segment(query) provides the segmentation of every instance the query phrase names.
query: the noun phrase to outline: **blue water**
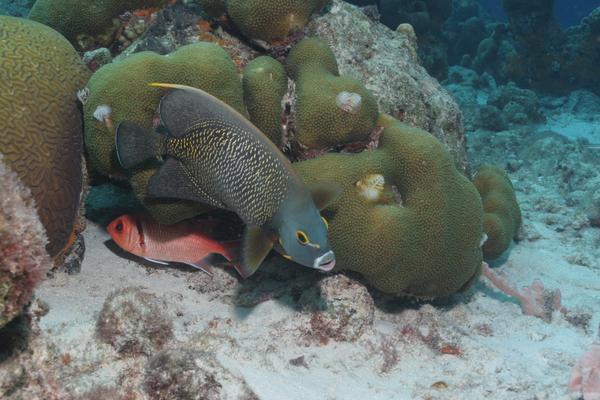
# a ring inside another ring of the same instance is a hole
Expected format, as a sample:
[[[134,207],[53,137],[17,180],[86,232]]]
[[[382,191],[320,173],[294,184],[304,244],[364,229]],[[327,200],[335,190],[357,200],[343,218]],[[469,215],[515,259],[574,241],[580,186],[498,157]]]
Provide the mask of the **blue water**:
[[[579,24],[582,18],[586,17],[591,11],[600,6],[600,0],[555,0],[555,15],[562,27],[566,27]],[[492,16],[500,20],[506,20],[506,16],[503,9],[501,0],[481,0],[481,3],[485,10]]]

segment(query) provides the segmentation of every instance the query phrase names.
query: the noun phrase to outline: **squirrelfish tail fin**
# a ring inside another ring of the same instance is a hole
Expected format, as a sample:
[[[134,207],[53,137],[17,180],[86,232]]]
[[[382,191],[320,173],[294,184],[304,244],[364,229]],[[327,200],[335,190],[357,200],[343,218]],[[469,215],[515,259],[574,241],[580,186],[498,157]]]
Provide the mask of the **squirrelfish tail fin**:
[[[221,242],[222,250],[221,248],[221,253],[229,262],[234,263],[239,261],[241,256],[241,241],[237,240],[233,241]]]
[[[130,169],[149,159],[162,155],[164,146],[165,136],[159,134],[153,131],[147,130],[134,123],[125,121],[117,126],[115,139],[117,155],[119,162],[123,168]]]

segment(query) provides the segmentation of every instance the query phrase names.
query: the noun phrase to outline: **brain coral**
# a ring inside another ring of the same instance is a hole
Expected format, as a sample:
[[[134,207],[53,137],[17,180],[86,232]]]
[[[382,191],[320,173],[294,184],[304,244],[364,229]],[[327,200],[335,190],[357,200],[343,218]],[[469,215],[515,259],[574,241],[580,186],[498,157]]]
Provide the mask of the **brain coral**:
[[[339,76],[336,59],[331,50],[324,41],[316,38],[309,38],[301,41],[291,50],[286,62],[286,67],[289,75],[296,83],[296,138],[300,144],[311,149],[319,149],[340,144],[367,140],[376,122],[378,114],[377,102],[371,93],[356,79],[346,76]],[[340,104],[357,95],[359,100],[359,106],[347,108]]]
[[[33,6],[29,15],[30,19],[40,22],[53,28],[60,32],[72,43],[85,47],[90,40],[101,45],[108,45],[112,41],[114,32],[118,29],[118,17],[125,12],[142,8],[161,7],[167,4],[169,0],[105,0],[101,1],[87,0],[37,0]]]
[[[509,247],[512,240],[516,235],[521,224],[521,213],[511,181],[505,171],[495,166],[489,165],[482,165],[476,172],[473,182],[482,197],[484,212],[483,229],[488,237],[483,246],[483,254],[486,259],[493,259],[497,258]]]
[[[279,38],[283,38],[294,32],[302,29],[308,22],[311,15],[330,2],[332,0],[281,0],[277,1],[269,0],[197,0],[205,11],[215,18],[221,17],[225,11],[236,26],[243,34],[250,38],[268,41]]]
[[[92,168],[104,175],[118,179],[129,178],[136,195],[159,222],[170,223],[193,216],[205,208],[190,203],[145,199],[146,183],[156,170],[156,165],[149,165],[129,172],[129,176],[121,167],[117,160],[114,146],[115,138],[114,128],[123,120],[134,122],[148,129],[152,128],[156,110],[164,91],[160,89],[149,87],[149,82],[162,82],[182,84],[200,88],[216,96],[246,115],[243,99],[242,85],[234,63],[223,49],[215,44],[202,42],[184,46],[167,56],[162,56],[152,52],[140,52],[127,57],[121,61],[109,64],[96,71],[88,83],[89,97],[84,107],[85,141]],[[112,128],[93,116],[98,107],[104,105],[111,108]]]
[[[282,108],[281,103],[284,95],[287,91],[288,81],[283,65],[273,58],[266,56],[261,56],[251,61],[245,68],[243,79],[244,99],[252,122],[270,139],[277,145],[281,144],[282,128],[281,130]]]
[[[456,170],[451,157],[443,145],[431,135],[419,129],[410,127],[384,115],[378,123],[384,127],[380,147],[376,150],[369,150],[356,154],[331,153],[294,165],[308,184],[320,181],[334,181],[345,187],[342,195],[324,214],[329,220],[329,239],[337,259],[336,268],[359,272],[378,289],[384,292],[409,294],[421,297],[431,297],[448,295],[465,288],[478,275],[482,260],[480,243],[482,235],[482,206],[480,198],[474,186]],[[362,186],[361,182],[375,183],[374,188],[383,191],[379,198],[361,196]],[[370,178],[381,175],[384,180]]]
[[[31,194],[30,190],[24,187],[16,174],[3,163],[3,158],[0,153],[0,219],[0,328],[20,313],[23,306],[30,301],[35,285],[44,278],[46,270],[53,264],[45,249],[47,239],[42,225],[39,220]]]
[[[89,72],[67,40],[54,30],[36,22],[0,15],[0,108],[0,153],[4,153],[5,161],[31,191],[35,200],[39,215],[49,239],[47,250],[52,257],[56,256],[69,245],[78,213],[80,195],[82,188],[82,173],[81,160],[83,149],[81,114],[77,106],[76,91],[83,87],[89,76]]]

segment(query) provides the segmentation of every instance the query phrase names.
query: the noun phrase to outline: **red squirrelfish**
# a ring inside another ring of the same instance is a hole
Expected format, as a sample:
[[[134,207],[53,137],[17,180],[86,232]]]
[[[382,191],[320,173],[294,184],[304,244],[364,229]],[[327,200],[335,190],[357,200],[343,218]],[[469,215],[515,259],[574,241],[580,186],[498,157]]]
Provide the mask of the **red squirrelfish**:
[[[225,257],[229,262],[236,262],[238,258],[237,254],[240,245],[239,241],[223,242],[214,240],[210,234],[210,229],[216,224],[216,220],[207,220],[185,221],[171,225],[162,225],[154,221],[151,217],[143,215],[124,215],[115,219],[108,225],[107,230],[114,242],[125,251],[153,262],[164,264],[171,262],[183,263],[202,270],[211,275],[212,271],[207,259],[211,254],[219,254]]]

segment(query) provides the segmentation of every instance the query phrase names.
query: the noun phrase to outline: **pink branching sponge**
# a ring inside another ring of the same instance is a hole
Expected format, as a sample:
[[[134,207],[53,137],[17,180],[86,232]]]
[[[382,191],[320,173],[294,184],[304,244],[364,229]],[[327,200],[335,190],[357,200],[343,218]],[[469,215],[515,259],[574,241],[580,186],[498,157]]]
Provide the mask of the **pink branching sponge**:
[[[559,289],[551,291],[546,290],[541,281],[536,280],[529,286],[525,287],[520,291],[509,283],[508,281],[499,275],[485,262],[483,262],[482,269],[482,274],[492,282],[494,286],[504,293],[519,300],[522,310],[525,315],[531,315],[550,321],[553,311],[557,310],[564,314],[567,310],[561,305],[561,293]]]
[[[572,392],[579,392],[584,400],[600,400],[600,343],[594,343],[584,355],[582,358],[573,369],[569,383],[569,390]]]
[[[45,277],[46,272],[53,264],[45,249],[47,239],[44,228],[40,221],[30,191],[20,181],[17,175],[4,164],[0,153],[0,302],[0,328],[20,313],[22,309],[31,299],[34,287]]]

